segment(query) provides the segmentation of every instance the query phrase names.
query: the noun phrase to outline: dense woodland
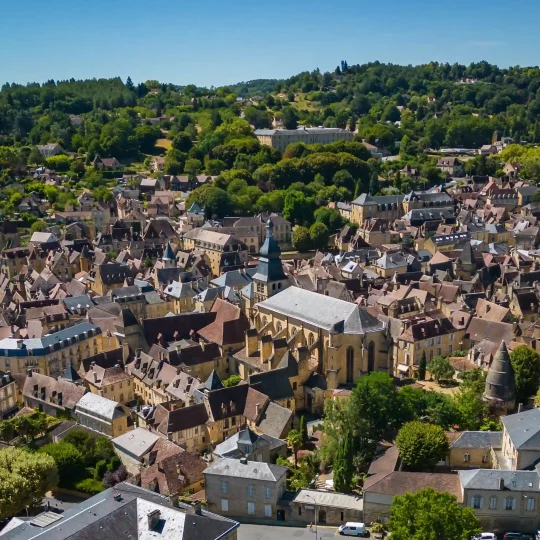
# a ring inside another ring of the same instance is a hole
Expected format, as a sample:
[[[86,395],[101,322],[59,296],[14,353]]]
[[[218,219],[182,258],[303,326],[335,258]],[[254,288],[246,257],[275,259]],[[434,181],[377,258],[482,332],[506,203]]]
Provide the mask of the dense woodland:
[[[443,146],[475,148],[491,142],[494,132],[511,137],[517,143],[493,158],[477,157],[466,162],[467,174],[500,174],[503,161],[521,162],[523,176],[537,182],[540,178],[540,151],[534,144],[540,142],[540,69],[515,67],[502,69],[483,61],[468,66],[432,63],[415,67],[375,63],[350,66],[344,61],[332,72],[308,71],[285,80],[258,80],[220,88],[180,87],[151,80],[136,85],[129,79],[69,80],[25,85],[5,84],[0,91],[0,180],[3,188],[0,209],[5,215],[14,212],[18,198],[30,190],[13,184],[15,179],[24,177],[28,167],[44,163],[34,145],[56,142],[69,154],[48,159],[45,165],[67,175],[66,190],[30,185],[58,208],[65,207],[82,188],[92,189],[98,198],[110,198],[110,182],[90,165],[95,156],[118,158],[130,170],[147,171],[151,155],[166,155],[164,174],[210,174],[218,177],[212,185],[195,190],[190,197],[206,207],[208,215],[248,214],[261,211],[280,211],[294,223],[309,226],[318,220],[331,232],[342,225],[340,218],[326,208],[328,201],[351,200],[358,193],[403,191],[440,183],[445,180],[435,166],[436,157],[425,150]],[[338,127],[358,131],[354,142],[328,145],[291,145],[282,156],[277,150],[261,146],[253,134],[254,128],[271,127],[273,119],[280,119],[288,129],[303,125]],[[400,155],[400,160],[381,164],[360,143],[364,140]],[[403,179],[397,171],[407,163],[420,170],[420,180]],[[319,225],[311,240],[324,242],[325,231]],[[77,115],[79,122],[74,124],[69,115]]]

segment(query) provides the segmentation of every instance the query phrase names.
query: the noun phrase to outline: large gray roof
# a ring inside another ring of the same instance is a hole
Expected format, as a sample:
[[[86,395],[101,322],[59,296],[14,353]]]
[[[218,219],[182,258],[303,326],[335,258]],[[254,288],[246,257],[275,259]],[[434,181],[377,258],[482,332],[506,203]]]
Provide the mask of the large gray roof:
[[[514,471],[483,469],[474,469],[470,470],[460,470],[458,472],[463,489],[494,490],[501,491],[500,484],[500,479],[504,479],[504,491],[532,491],[536,492],[540,491],[539,486],[539,477],[537,471]]]
[[[502,432],[498,431],[464,431],[451,445],[452,448],[465,448],[463,449],[472,448],[502,448]]]
[[[276,482],[287,473],[287,467],[259,462],[253,461],[247,461],[247,463],[243,463],[239,460],[228,458],[221,458],[205,469],[204,474],[256,480]]]
[[[540,450],[540,409],[536,408],[524,412],[502,417],[501,420],[508,433],[513,445],[516,449],[527,450]]]
[[[366,311],[355,304],[320,294],[295,287],[289,288],[257,304],[260,309],[275,312],[330,331],[334,333],[357,334],[362,334],[384,330],[384,323],[375,318]]]

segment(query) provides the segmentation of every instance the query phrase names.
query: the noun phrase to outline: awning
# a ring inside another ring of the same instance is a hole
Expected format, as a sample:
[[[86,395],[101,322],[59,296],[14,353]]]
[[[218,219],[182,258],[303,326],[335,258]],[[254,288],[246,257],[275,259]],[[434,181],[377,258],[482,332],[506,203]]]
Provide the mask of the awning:
[[[408,373],[409,369],[409,366],[404,364],[398,364],[398,371],[402,373]]]

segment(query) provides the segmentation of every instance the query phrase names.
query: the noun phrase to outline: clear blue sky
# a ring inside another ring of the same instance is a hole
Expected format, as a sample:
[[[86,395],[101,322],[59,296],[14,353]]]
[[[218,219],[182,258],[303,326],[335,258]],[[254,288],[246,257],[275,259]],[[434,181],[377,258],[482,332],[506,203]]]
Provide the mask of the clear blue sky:
[[[375,60],[403,64],[425,63],[431,60],[466,63],[484,60],[503,66],[539,64],[540,38],[540,0],[456,0],[449,2],[430,0],[276,0],[263,2],[255,0],[54,0],[2,0],[0,23],[0,84],[6,81],[22,83],[55,79],[131,76],[134,82],[156,79],[177,84],[222,85],[259,78],[282,78],[319,67],[321,71],[332,70],[344,58],[350,65]]]

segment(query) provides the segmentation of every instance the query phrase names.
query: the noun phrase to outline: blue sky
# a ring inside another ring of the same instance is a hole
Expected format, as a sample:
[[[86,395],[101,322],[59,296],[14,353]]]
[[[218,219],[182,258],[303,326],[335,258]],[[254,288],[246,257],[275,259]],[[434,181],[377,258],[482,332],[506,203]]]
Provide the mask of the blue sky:
[[[423,0],[274,0],[270,2],[239,0],[69,0],[38,1],[34,0],[1,0],[0,23],[0,84],[6,81],[23,83],[53,79],[129,76],[136,82],[152,79],[179,84],[222,85],[259,78],[282,78],[319,67],[321,71],[332,70],[343,58],[351,65],[376,60],[401,64],[418,64],[432,60],[465,63],[486,60],[501,66],[539,64],[540,36],[537,27],[540,16],[540,2],[536,0],[455,0],[449,3]]]

